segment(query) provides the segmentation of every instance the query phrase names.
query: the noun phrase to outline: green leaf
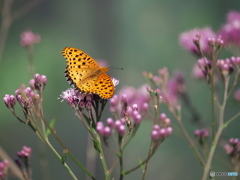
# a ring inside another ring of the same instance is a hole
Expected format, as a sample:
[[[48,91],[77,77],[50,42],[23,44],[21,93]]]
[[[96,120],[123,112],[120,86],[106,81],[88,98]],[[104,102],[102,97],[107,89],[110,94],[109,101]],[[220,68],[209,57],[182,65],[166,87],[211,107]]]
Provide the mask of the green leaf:
[[[98,151],[99,154],[101,151],[99,147],[99,144],[97,140],[93,139],[91,140],[93,141],[95,150]]]
[[[51,128],[54,128],[56,120],[54,117],[50,122],[49,124]],[[46,131],[46,135],[49,136],[51,134],[51,130],[48,128]]]
[[[141,158],[138,156],[138,162],[140,166],[141,164],[141,169],[144,170],[144,166],[143,166]]]

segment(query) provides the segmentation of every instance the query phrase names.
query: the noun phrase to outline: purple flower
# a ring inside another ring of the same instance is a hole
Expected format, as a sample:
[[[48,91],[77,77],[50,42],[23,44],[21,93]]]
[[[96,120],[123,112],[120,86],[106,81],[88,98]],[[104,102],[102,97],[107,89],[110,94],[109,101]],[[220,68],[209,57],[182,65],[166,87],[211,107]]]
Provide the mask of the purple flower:
[[[108,126],[110,127],[114,127],[114,120],[112,118],[108,118],[107,121]]]
[[[117,130],[116,128],[117,132],[121,135],[124,135],[125,131],[125,125],[121,124],[118,128]]]
[[[166,129],[165,128],[161,128],[159,131],[159,137],[163,138],[164,137],[168,134],[166,134]]]
[[[30,147],[24,146],[23,146],[21,151],[17,152],[18,157],[30,157],[32,152],[32,149]]]
[[[146,102],[148,105],[151,99],[151,98],[149,94],[146,89],[147,86],[146,85],[142,85],[140,88],[136,89],[134,87],[130,87],[130,86],[122,88],[119,92],[119,97],[121,97],[121,102],[123,102],[127,103],[127,105],[132,107],[134,104],[134,107],[138,107],[138,109],[140,112],[147,111],[145,110],[149,107],[146,107]]]
[[[114,95],[110,100],[110,111],[113,112],[115,111],[117,106],[119,102],[119,97],[116,95]]]
[[[240,57],[231,57],[230,59],[233,65],[237,67],[238,68],[240,68]]]
[[[172,134],[173,128],[169,125],[171,124],[171,120],[168,118],[167,117],[165,113],[161,113],[160,116],[160,125],[158,124],[153,125],[152,132],[151,137],[152,135],[152,140],[156,141],[159,140],[160,140],[169,136]]]
[[[30,80],[29,84],[30,84],[31,89],[35,90],[33,89],[39,90],[39,91],[44,89],[44,88],[47,83],[47,77],[45,75],[41,75],[37,73],[37,74],[34,75],[34,79]]]
[[[169,127],[166,128],[166,136],[168,136],[172,134],[173,128],[169,126]]]
[[[238,46],[240,46],[240,12],[234,11],[230,11],[227,15],[227,20],[226,22],[219,31],[218,34],[222,36],[222,38],[224,41],[225,45],[229,45],[234,44]]]
[[[99,121],[97,124],[96,129],[99,134],[100,135],[104,137],[109,137],[111,134],[111,128],[108,126],[105,127],[103,123],[104,122]]]
[[[217,64],[216,64],[219,68],[223,75],[227,75],[232,73],[233,71],[233,65],[230,59],[228,58],[224,60],[217,60]]]
[[[234,94],[234,98],[238,101],[240,102],[240,89],[237,89]]]
[[[162,93],[163,101],[165,103],[170,105],[174,107],[177,106],[178,102],[178,99],[179,95],[180,95],[186,91],[185,82],[184,78],[181,72],[176,72],[173,76],[167,83],[167,87],[166,91]]]
[[[10,95],[6,94],[4,98],[3,97],[4,102],[7,107],[7,108],[12,109],[13,109],[16,103],[16,98],[12,95]]]
[[[194,131],[195,136],[198,137],[203,138],[207,138],[209,135],[208,131],[206,130],[208,129],[198,129]]]
[[[111,128],[107,126],[104,128],[104,137],[109,137],[111,134]]]
[[[225,152],[229,155],[232,154],[233,150],[233,147],[228,144],[225,144],[224,147]]]
[[[99,134],[103,136],[104,134],[104,126],[103,122],[99,121],[97,124],[96,129]]]
[[[211,54],[210,53],[211,49],[209,45],[208,44],[208,38],[215,37],[216,37],[215,33],[213,32],[211,28],[207,27],[206,27],[202,29],[196,28],[192,30],[185,32],[181,33],[179,37],[179,42],[182,47],[197,55],[199,55],[200,54],[198,49],[196,45],[195,45],[193,41],[196,36],[200,36],[200,41],[199,39],[200,45],[201,50],[202,48],[203,53]]]
[[[125,119],[124,121],[118,120],[116,120],[115,123],[115,127],[116,131],[120,134],[118,135],[124,135],[125,131]]]
[[[171,119],[167,117],[165,113],[161,113],[159,118],[161,126],[162,127],[169,127],[171,124]]]
[[[21,45],[24,47],[30,46],[31,45],[40,43],[41,39],[39,34],[34,33],[30,30],[27,30],[23,32],[20,37],[21,37]]]
[[[137,114],[133,113],[133,118],[135,125],[139,125],[141,123],[142,119],[142,118],[141,114],[137,113],[135,113]]]
[[[26,87],[22,85],[22,86],[15,91],[17,101],[18,101],[21,106],[25,109],[30,109],[33,105],[37,106],[40,102],[40,95],[35,92],[29,87],[26,88]]]
[[[6,179],[4,178],[6,171],[6,170],[8,166],[9,163],[8,160],[4,159],[6,160],[1,161],[0,164],[0,179],[2,180]]]
[[[230,138],[229,143],[233,144],[231,145],[236,145],[240,142],[238,138]]]
[[[151,133],[151,136],[152,140],[157,141],[159,138],[159,131],[154,129],[153,129]]]
[[[160,116],[160,120],[163,121],[167,118],[166,114],[165,113],[161,113]]]
[[[238,138],[230,138],[229,141],[230,144],[226,144],[225,143],[224,148],[226,152],[228,156],[229,155],[232,160],[234,160],[234,159],[238,161],[239,161],[240,153],[240,142]]]
[[[72,88],[70,88],[68,89],[67,90],[62,92],[62,94],[61,94],[59,99],[66,100],[71,107],[77,107],[78,105],[83,108],[85,107],[86,103],[83,99],[85,96],[86,95]]]
[[[199,79],[205,79],[205,75],[203,71],[199,66],[197,63],[193,66],[192,73],[194,77],[194,78]]]

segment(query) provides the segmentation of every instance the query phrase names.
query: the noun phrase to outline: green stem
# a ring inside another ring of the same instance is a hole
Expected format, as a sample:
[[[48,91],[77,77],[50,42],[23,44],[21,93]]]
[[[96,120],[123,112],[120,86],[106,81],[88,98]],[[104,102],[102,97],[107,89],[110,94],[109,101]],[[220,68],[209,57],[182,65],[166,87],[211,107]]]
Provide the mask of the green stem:
[[[82,165],[82,164],[78,162],[74,156],[69,152],[68,153],[69,157],[84,171],[92,180],[95,180],[94,176],[90,173],[89,173],[85,167],[83,166]]]
[[[101,160],[105,175],[105,180],[110,180],[110,174],[107,167],[106,161],[104,155],[102,146],[100,138],[100,137],[97,133],[96,141],[97,139],[98,143],[99,147],[98,147],[100,151],[99,153],[100,157],[100,161]]]
[[[230,119],[225,123],[224,122],[223,128],[225,128],[234,120],[239,116],[240,116],[240,112],[238,113]]]
[[[123,172],[121,172],[125,175],[130,173],[144,165],[148,160],[149,162],[149,160],[154,154],[157,149],[163,141],[164,140],[160,141],[157,145],[154,146],[152,151],[150,155],[143,161],[138,165],[135,167],[127,171]]]
[[[73,173],[69,167],[65,162],[63,164],[62,162],[62,158],[51,144],[42,134],[40,130],[38,128],[36,129],[38,136],[39,134],[39,136],[47,145],[52,151],[60,161],[62,163],[66,170],[67,170],[74,180],[78,180],[74,173]]]
[[[202,166],[203,167],[205,166],[205,162],[198,150],[194,142],[189,135],[186,130],[181,120],[181,115],[177,115],[176,113],[172,111],[173,114],[176,119],[179,126],[184,136],[187,140],[190,146],[190,147],[194,153],[196,155]]]
[[[62,162],[62,158],[53,147],[49,142],[50,141],[44,140],[45,142],[57,157],[58,158],[60,162]],[[74,180],[79,180],[77,178],[66,163],[64,163],[66,162],[62,163],[66,170],[67,170]]]
[[[237,84],[240,72],[240,69],[238,68],[236,73],[235,73],[233,85],[231,87],[228,93],[228,99],[229,97],[232,93],[234,89]]]
[[[159,99],[157,97],[156,100],[157,102],[155,106],[154,104],[154,112],[155,116],[154,121],[154,125],[157,124],[158,112],[159,103]],[[149,158],[148,159],[146,162],[145,167],[143,171],[143,173],[142,180],[143,180],[145,179],[147,170],[149,163],[150,158]],[[150,156],[153,150],[153,142],[151,139],[151,141],[148,153],[148,157],[151,157]]]
[[[212,116],[212,121],[211,125],[212,129],[212,142],[213,142],[215,135],[215,110],[214,101],[215,103],[214,98],[215,100],[214,95],[214,75],[212,72],[211,76],[210,82],[211,84],[211,108],[212,114],[211,112]],[[215,72],[214,69],[214,61],[212,61],[213,66],[212,64],[213,70],[211,71],[214,72]]]
[[[211,166],[211,164],[215,150],[220,137],[223,129],[223,124],[219,124],[220,127],[219,127],[214,140],[212,143],[212,144],[208,157],[207,162],[205,167],[203,176],[202,180],[206,180],[209,175],[209,170]]]
[[[224,76],[225,80],[225,84],[223,102],[221,108],[220,106],[219,115],[219,127],[217,131],[216,135],[212,143],[212,144],[208,157],[206,165],[204,171],[203,175],[202,180],[206,180],[209,174],[209,172],[211,165],[212,161],[216,148],[216,147],[221,135],[224,128],[224,115],[225,107],[227,102],[228,86],[229,80],[229,76]]]
[[[147,170],[149,163],[150,158],[147,158],[147,159],[144,170],[143,169],[143,173],[142,180],[145,180]],[[153,150],[153,142],[151,139],[150,147],[148,153],[148,157],[150,157]]]
[[[52,134],[53,134],[55,138],[58,142],[67,152],[67,153],[72,160],[87,174],[93,179],[95,179],[93,175],[89,172],[87,170],[84,166],[82,166],[70,152],[66,146],[58,136],[55,130],[51,127],[50,126],[46,120],[42,115],[41,113],[41,117],[44,123],[50,130]]]

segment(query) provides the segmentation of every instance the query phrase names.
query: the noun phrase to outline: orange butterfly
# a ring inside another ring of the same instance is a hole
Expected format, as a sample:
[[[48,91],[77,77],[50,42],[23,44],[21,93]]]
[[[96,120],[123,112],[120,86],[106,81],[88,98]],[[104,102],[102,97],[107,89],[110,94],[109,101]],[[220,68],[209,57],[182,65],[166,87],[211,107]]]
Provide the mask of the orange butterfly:
[[[67,77],[67,80],[71,82],[71,85],[73,85],[79,89],[81,91],[87,93],[93,93],[98,94],[101,98],[106,99],[108,99],[112,97],[114,93],[115,88],[113,82],[111,78],[106,72],[107,72],[109,68],[107,67],[100,67],[96,61],[94,59],[84,52],[78,49],[70,47],[67,47],[62,50],[62,55],[65,57],[67,65],[65,72],[65,77]]]

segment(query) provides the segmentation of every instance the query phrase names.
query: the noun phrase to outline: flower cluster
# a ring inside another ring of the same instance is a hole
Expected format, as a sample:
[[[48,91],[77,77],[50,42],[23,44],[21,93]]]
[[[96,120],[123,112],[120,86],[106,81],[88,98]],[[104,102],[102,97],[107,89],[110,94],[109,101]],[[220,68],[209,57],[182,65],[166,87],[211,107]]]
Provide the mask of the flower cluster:
[[[15,96],[13,95],[6,94],[4,98],[3,99],[5,104],[11,111],[16,118],[22,123],[28,124],[35,132],[35,128],[36,124],[30,121],[31,118],[35,117],[34,114],[40,114],[35,111],[37,111],[41,109],[42,93],[47,82],[47,79],[45,75],[43,75],[35,74],[34,79],[30,80],[30,87],[26,87],[25,85],[21,85],[15,92]],[[18,102],[21,107],[26,118],[25,122],[24,120],[23,120],[16,114],[15,109],[16,102]]]
[[[31,45],[40,43],[41,39],[39,34],[34,33],[30,30],[27,30],[23,32],[20,37],[21,37],[21,44],[23,47],[27,47]]]
[[[217,60],[217,64],[216,64],[217,66],[220,70],[223,75],[227,75],[232,73],[233,71],[233,64],[229,58],[225,59],[226,60],[221,59]]]
[[[152,140],[156,141],[161,140],[166,137],[167,137],[172,134],[173,129],[172,128],[170,125],[171,124],[171,120],[168,118],[167,117],[165,113],[161,113],[163,114],[160,114],[159,121],[160,119],[159,124],[157,124],[153,125],[152,131],[151,134]]]
[[[82,110],[86,108],[88,110],[89,110],[93,107],[95,102],[101,100],[106,103],[108,101],[100,98],[97,94],[89,93],[85,93],[75,89],[71,88],[69,88],[61,93],[60,98],[57,99],[59,99],[66,100],[71,107],[75,110]],[[118,85],[119,84],[119,80],[115,79],[117,78],[112,78],[112,80],[114,87]]]
[[[209,37],[216,37],[216,35],[211,28],[207,27],[206,27],[202,29],[197,28],[186,32],[183,32],[179,37],[179,42],[181,46],[194,54],[198,56],[202,55],[201,54],[199,51],[198,47],[196,46],[194,42],[200,41],[200,48],[202,49],[203,53],[210,54],[211,50],[211,49],[209,46]]]
[[[140,124],[142,120],[142,117],[146,111],[148,107],[145,106],[145,108],[141,108],[141,112],[137,104],[133,104],[132,106],[128,106],[128,102],[126,100],[126,95],[125,95],[121,97],[122,101],[118,104],[121,104],[123,108],[123,109],[119,110],[121,111],[121,114],[116,108],[116,106],[115,105],[114,112],[115,114],[119,113],[118,115],[120,114],[123,116],[118,118],[120,119],[113,120],[112,118],[108,118],[107,121],[107,126],[104,126],[103,122],[98,122],[97,124],[97,128],[96,128],[98,132],[101,136],[106,137],[110,136],[110,135],[112,131],[116,131],[120,136],[123,136],[126,132],[127,134],[126,127],[128,130],[130,125],[132,129],[133,128],[137,128]],[[118,96],[116,95],[110,100],[116,101],[117,98],[118,100]],[[110,109],[113,110],[113,102],[112,101]]]
[[[224,148],[227,154],[232,157],[238,155],[239,157],[240,153],[240,142],[238,138],[230,138],[229,141],[230,144],[225,144]]]
[[[227,15],[227,20],[226,22],[219,31],[218,34],[221,35],[225,43],[225,45],[233,45],[240,46],[240,13],[236,11],[230,11]]]
[[[208,129],[198,129],[194,131],[194,135],[198,138],[207,138],[209,135],[208,131],[206,130]]]
[[[3,99],[5,103],[6,106],[10,109],[14,110],[14,107],[16,103],[16,99],[25,111],[32,108],[33,106],[37,106],[39,104],[40,100],[40,95],[39,95],[43,90],[47,82],[46,76],[37,74],[34,77],[34,79],[30,80],[30,87],[25,87],[25,85],[21,85],[15,92],[15,96],[6,94],[4,98]],[[39,93],[37,93],[36,90],[39,92]],[[16,95],[16,98],[15,97]]]
[[[47,79],[45,75],[35,74],[34,79],[31,79],[29,83],[32,90],[44,91],[43,90],[44,88],[47,83]]]
[[[81,109],[79,110],[86,108],[84,107],[88,107],[91,108],[92,104],[92,100],[93,94],[86,94],[72,88],[70,88],[62,92],[59,99],[66,100],[71,107],[77,109]]]
[[[209,134],[207,130],[208,129],[198,129],[194,131],[194,134],[198,141],[200,145],[203,145],[204,144],[206,139],[208,138]]]
[[[33,150],[29,147],[25,146],[23,146],[21,151],[17,152],[18,159],[17,157],[15,160],[15,162],[19,168],[22,172],[23,175],[28,179],[30,179],[31,175],[30,164],[29,165],[30,158],[32,151]]]
[[[137,110],[142,113],[143,113],[148,110],[148,105],[151,99],[148,92],[146,90],[147,85],[142,85],[141,87],[137,89],[133,87],[128,86],[121,89],[118,94],[120,95],[115,95],[111,98],[110,103],[110,111],[114,113],[114,112],[118,111],[122,108],[125,110],[123,111],[127,111],[127,106],[133,106],[133,109]],[[131,108],[129,108],[129,111],[131,111]],[[123,106],[123,107],[121,106],[122,104]]]
[[[21,158],[29,158],[31,156],[32,150],[30,147],[24,146],[23,146],[21,151],[17,152],[18,157]]]
[[[172,77],[169,77],[169,73],[167,68],[166,68],[159,69],[158,74],[159,75],[154,76],[150,73],[143,72],[145,73],[142,74],[153,83],[153,86],[155,86],[161,89],[161,96],[163,101],[161,101],[167,105],[167,106],[176,108],[177,107],[179,103],[178,101],[179,97],[184,95],[186,92],[185,78],[184,77],[182,73],[178,71],[176,71]]]
[[[5,178],[6,173],[7,171],[8,165],[8,163],[9,165],[8,160],[4,160],[0,162],[0,180],[4,180]]]
[[[224,147],[226,153],[229,157],[231,161],[232,167],[233,165],[234,170],[237,170],[239,165],[240,159],[240,140],[237,138],[232,138],[229,140],[229,144],[225,144]]]
[[[240,57],[232,57],[230,58],[222,59],[218,59],[216,63],[216,65],[219,69],[223,76],[228,75],[229,75],[236,69],[238,73],[240,70]],[[195,77],[203,78],[203,74],[205,78],[209,73],[212,73],[212,62],[206,58],[205,57],[203,58],[198,59],[197,63],[198,67],[195,67],[194,65],[194,74],[197,76]]]
[[[4,98],[3,97],[4,102],[7,107],[7,108],[12,109],[14,109],[14,107],[16,103],[16,99],[14,95],[12,95],[6,94]]]

